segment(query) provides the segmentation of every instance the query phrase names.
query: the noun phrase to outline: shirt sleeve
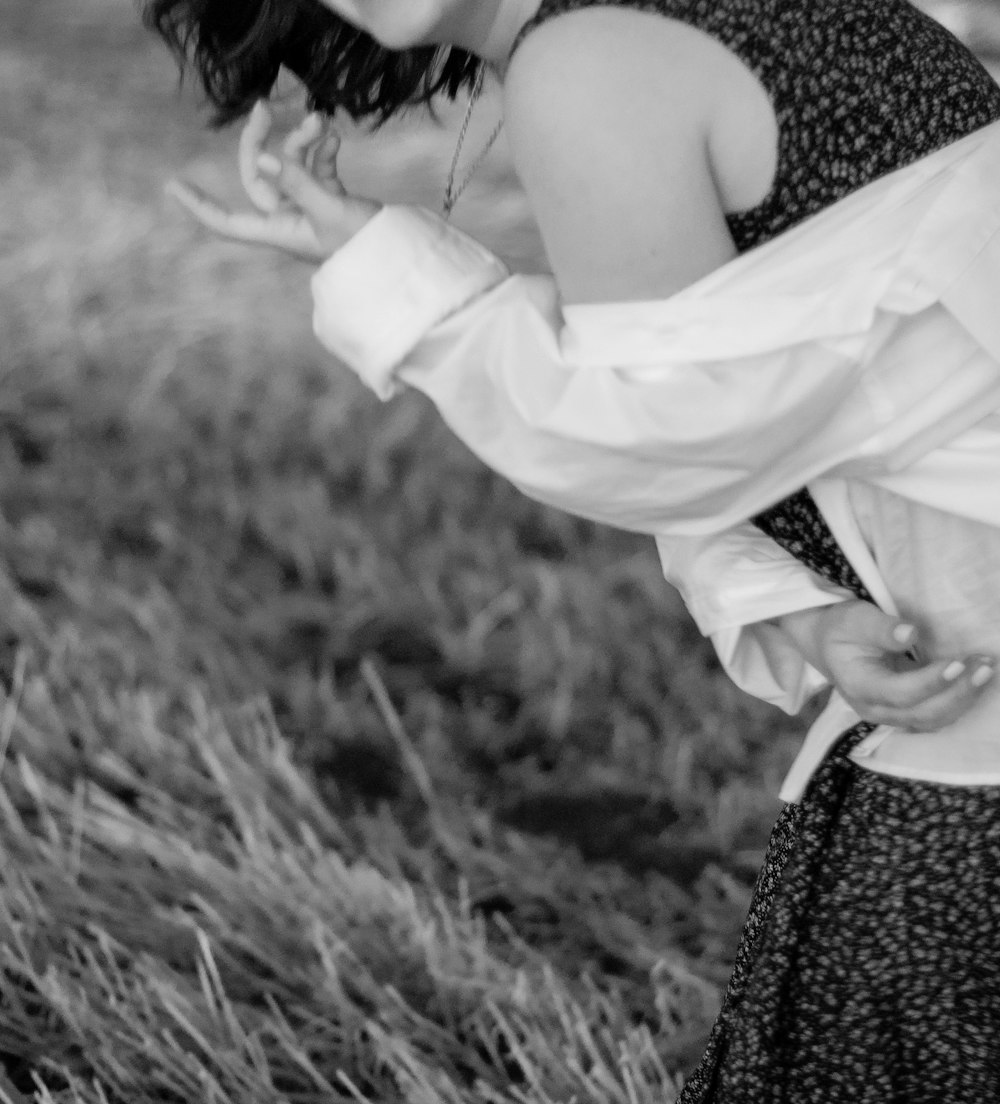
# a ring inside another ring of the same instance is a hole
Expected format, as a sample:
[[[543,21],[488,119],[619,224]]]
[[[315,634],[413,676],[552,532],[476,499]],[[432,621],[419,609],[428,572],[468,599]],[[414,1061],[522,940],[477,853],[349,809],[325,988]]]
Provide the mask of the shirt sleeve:
[[[315,330],[321,342],[384,398],[406,384],[428,395],[450,427],[481,459],[534,499],[622,528],[653,533],[668,524],[693,531],[737,522],[801,484],[801,477],[775,462],[804,442],[816,443],[830,423],[829,410],[849,404],[852,446],[860,426],[871,427],[872,410],[857,389],[858,366],[838,349],[816,349],[809,373],[796,372],[784,354],[696,363],[660,355],[619,353],[594,342],[589,310],[578,308],[567,326],[552,277],[510,277],[491,253],[428,211],[388,206],[314,276]],[[826,457],[830,444],[813,452]]]
[[[835,604],[855,597],[847,590],[834,586],[810,570],[748,522],[706,538],[682,538],[661,534],[655,539],[666,579],[678,589],[699,629],[711,640],[725,671],[741,689],[794,715],[809,699],[829,685],[827,679],[804,659],[792,642],[772,621],[786,613]]]
[[[748,305],[730,291],[724,303],[736,306],[741,325],[718,328],[713,299],[694,301],[695,311],[677,311],[675,302],[573,306],[563,315],[552,278],[511,276],[490,252],[425,210],[389,206],[314,275],[315,328],[321,342],[385,398],[405,383],[426,393],[458,436],[490,466],[536,500],[615,526],[647,533],[702,536],[731,527],[820,475],[878,472],[933,446],[940,434],[983,415],[983,390],[996,407],[1000,381],[995,362],[974,365],[971,337],[956,358],[947,312],[924,310],[913,329],[907,310],[934,302],[924,289],[912,304],[879,314],[872,302],[859,300],[859,279],[844,280],[844,303],[823,289],[792,304],[772,297],[777,314],[798,309],[811,320],[808,341],[794,327],[778,340],[767,334],[768,300]],[[954,418],[942,419],[948,385],[959,390]],[[883,286],[883,273],[868,274],[872,289]]]

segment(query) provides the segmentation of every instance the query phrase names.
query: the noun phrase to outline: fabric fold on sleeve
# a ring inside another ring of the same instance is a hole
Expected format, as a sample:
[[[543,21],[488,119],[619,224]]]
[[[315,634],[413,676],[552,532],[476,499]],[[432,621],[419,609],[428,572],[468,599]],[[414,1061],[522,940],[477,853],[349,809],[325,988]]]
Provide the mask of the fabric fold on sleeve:
[[[656,535],[656,544],[665,578],[678,589],[701,632],[707,636],[728,629],[736,629],[806,609],[833,604],[855,597],[851,592],[806,569],[801,562],[765,535],[751,523],[747,522],[706,538],[679,538],[662,534]]]

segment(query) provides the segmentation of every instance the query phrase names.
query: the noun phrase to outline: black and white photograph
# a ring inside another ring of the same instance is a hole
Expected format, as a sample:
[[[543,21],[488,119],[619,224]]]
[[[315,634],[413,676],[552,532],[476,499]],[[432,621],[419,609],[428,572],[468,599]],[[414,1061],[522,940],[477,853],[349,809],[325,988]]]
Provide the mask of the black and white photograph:
[[[1000,0],[0,0],[0,1104],[1000,1104]]]

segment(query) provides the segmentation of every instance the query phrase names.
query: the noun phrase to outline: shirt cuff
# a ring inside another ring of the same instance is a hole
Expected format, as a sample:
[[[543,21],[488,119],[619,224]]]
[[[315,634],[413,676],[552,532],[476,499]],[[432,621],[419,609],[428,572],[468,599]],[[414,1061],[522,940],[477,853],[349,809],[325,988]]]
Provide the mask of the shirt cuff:
[[[384,400],[401,389],[395,371],[430,329],[481,294],[505,280],[510,273],[493,253],[427,210],[406,206],[386,206],[360,231],[317,270],[312,279],[314,332],[321,343],[360,376]]]

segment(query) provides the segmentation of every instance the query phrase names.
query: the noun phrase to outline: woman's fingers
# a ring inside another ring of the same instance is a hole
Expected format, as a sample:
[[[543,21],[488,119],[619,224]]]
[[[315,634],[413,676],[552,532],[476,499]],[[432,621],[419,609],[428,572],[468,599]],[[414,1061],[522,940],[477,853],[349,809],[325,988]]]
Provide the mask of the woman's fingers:
[[[238,148],[238,161],[241,180],[248,196],[255,207],[265,213],[272,213],[280,207],[282,195],[272,180],[261,174],[259,161],[273,130],[273,114],[265,101],[257,101],[241,133]],[[313,170],[318,150],[327,132],[327,124],[324,116],[312,111],[287,135],[282,145],[282,158],[299,164],[309,171]]]
[[[217,234],[237,240],[248,240],[258,225],[263,221],[259,215],[245,212],[234,212],[225,207],[199,188],[172,178],[167,184],[165,189],[168,194],[180,204],[203,225]]]
[[[324,131],[324,118],[318,112],[311,112],[304,117],[297,126],[287,136],[281,148],[284,159],[297,162],[310,171],[314,168],[312,163],[316,146],[322,138]]]
[[[316,225],[322,225],[334,218],[342,206],[340,197],[332,194],[330,190],[297,161],[277,158],[272,155],[264,154],[259,159],[259,167],[272,178],[283,196],[294,204]]]
[[[339,133],[331,128],[327,128],[316,148],[314,156],[313,171],[316,176],[326,184],[327,188],[339,194],[345,194],[345,190],[339,177],[337,161],[341,146],[341,137]]]
[[[844,623],[851,637],[861,644],[893,654],[905,655],[919,649],[919,632],[913,624],[887,614],[876,606],[866,602],[855,602],[849,606],[845,604],[843,612],[847,619]]]
[[[381,210],[382,203],[347,193],[338,179],[319,179],[297,162],[279,159],[269,154],[263,154],[259,159],[259,168],[273,178],[282,195],[304,215],[314,232],[324,258],[335,252],[356,234]],[[333,137],[325,154],[334,163],[339,139]]]
[[[240,172],[243,183],[257,210],[247,212],[230,210],[199,189],[174,179],[168,186],[168,192],[203,225],[219,235],[236,241],[272,245],[309,260],[325,260],[363,227],[380,210],[380,203],[347,194],[336,174],[340,138],[319,113],[309,114],[284,142],[282,158],[264,149],[272,128],[272,116],[266,105],[260,104],[253,111],[240,141]]]
[[[166,191],[175,199],[201,224],[218,235],[231,240],[252,244],[275,246],[305,259],[320,260],[327,255],[308,219],[300,212],[285,210],[266,215],[256,212],[231,211],[199,189],[176,180],[167,183]]]
[[[918,731],[933,731],[955,722],[971,708],[993,678],[996,664],[992,657],[978,656],[930,662],[920,661],[921,639],[916,625],[883,612],[871,603],[847,601],[827,607],[804,611],[782,618],[779,624],[806,657],[826,675],[861,718],[868,721]]]
[[[238,148],[238,161],[240,178],[247,195],[255,207],[262,212],[269,213],[277,210],[281,200],[280,193],[271,182],[261,176],[258,161],[273,128],[273,116],[270,109],[264,101],[257,101],[241,133]]]
[[[959,720],[973,705],[994,676],[995,664],[990,657],[975,656],[962,660],[939,661],[917,669],[901,672],[882,670],[870,695],[861,692],[859,713],[869,720],[915,731],[934,731]],[[865,700],[872,703],[865,708]]]
[[[328,118],[317,113],[311,113],[286,139],[282,152],[282,159],[301,165],[330,192],[343,195],[345,191],[338,177],[337,161],[342,139]]]

